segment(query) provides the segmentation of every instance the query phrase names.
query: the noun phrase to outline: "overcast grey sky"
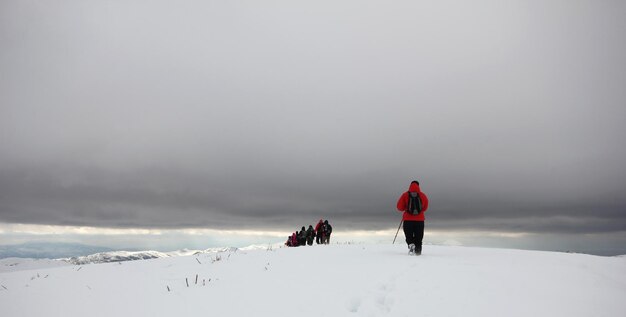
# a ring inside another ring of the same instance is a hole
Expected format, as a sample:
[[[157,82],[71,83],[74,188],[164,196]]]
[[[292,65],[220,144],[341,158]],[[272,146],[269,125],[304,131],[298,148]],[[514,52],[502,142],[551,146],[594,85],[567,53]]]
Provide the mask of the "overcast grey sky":
[[[613,234],[626,232],[626,124],[626,3],[622,1],[293,1],[36,1],[0,0],[0,222],[119,228],[192,228],[270,230],[290,230],[323,217],[345,230],[375,230],[395,228],[400,218],[395,212],[396,198],[417,178],[432,202],[426,221],[431,229],[512,232]]]

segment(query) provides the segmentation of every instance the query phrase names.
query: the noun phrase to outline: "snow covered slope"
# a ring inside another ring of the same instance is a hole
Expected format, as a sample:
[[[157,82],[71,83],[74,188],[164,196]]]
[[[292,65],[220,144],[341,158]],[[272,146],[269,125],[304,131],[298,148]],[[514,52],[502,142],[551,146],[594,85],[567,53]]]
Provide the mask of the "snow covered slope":
[[[200,316],[207,315],[230,316],[508,316],[623,316],[626,309],[626,257],[600,257],[591,255],[443,246],[425,246],[421,257],[408,257],[404,245],[316,245],[311,247],[250,250],[227,249],[222,252],[168,257],[139,261],[56,267],[0,273],[0,316],[7,316]]]

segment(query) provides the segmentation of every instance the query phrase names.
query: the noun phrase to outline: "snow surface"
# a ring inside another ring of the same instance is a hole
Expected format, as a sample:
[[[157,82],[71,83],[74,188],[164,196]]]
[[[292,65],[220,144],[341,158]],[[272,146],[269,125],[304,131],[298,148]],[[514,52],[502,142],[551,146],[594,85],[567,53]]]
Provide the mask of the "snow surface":
[[[605,257],[577,254],[448,246],[425,246],[423,256],[408,257],[405,245],[353,245],[315,245],[311,247],[231,249],[138,261],[39,268],[0,272],[0,316],[209,316],[474,316],[624,316],[626,307],[626,257]]]

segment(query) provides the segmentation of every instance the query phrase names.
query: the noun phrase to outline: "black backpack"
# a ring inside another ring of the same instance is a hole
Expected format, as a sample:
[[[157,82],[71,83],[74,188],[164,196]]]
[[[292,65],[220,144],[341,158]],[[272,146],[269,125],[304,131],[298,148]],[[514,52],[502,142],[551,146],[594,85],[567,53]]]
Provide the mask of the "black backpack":
[[[332,226],[329,224],[325,224],[325,226],[324,230],[326,234],[326,235],[330,235],[332,232]]]
[[[407,192],[408,196],[407,212],[408,212],[413,215],[417,215],[422,212],[423,206],[419,193],[415,192]],[[412,194],[417,194],[414,198]]]

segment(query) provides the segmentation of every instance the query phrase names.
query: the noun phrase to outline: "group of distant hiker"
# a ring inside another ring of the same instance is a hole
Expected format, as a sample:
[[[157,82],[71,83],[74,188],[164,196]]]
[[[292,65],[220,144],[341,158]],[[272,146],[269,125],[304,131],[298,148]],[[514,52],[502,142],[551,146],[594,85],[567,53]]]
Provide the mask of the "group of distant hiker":
[[[315,228],[310,224],[307,230],[303,225],[300,231],[297,231],[287,238],[285,245],[289,247],[294,247],[307,245],[312,246],[315,238],[316,244],[329,244],[332,231],[332,227],[327,220],[320,219]]]

